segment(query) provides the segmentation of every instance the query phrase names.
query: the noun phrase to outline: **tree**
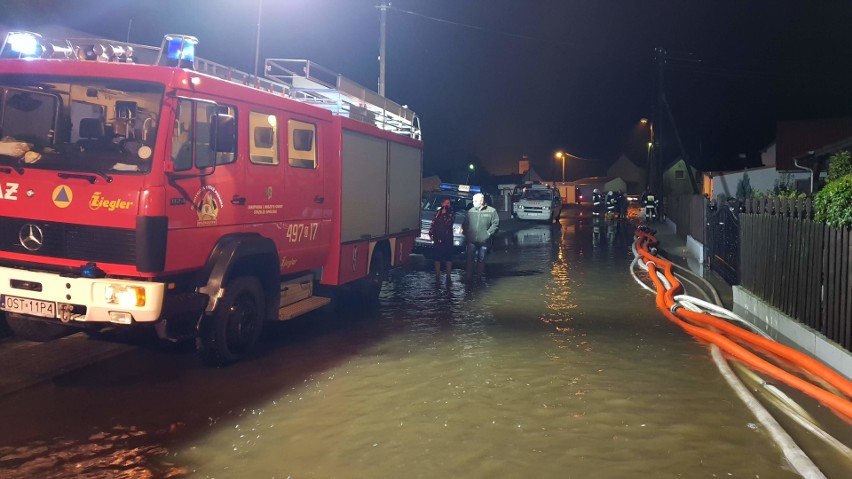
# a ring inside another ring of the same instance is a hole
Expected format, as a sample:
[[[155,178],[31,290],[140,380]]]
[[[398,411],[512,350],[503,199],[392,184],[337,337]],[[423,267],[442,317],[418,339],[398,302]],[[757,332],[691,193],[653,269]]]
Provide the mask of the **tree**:
[[[750,180],[747,172],[745,172],[742,179],[737,183],[736,197],[739,199],[744,199],[749,198],[753,196],[753,190],[750,184]]]

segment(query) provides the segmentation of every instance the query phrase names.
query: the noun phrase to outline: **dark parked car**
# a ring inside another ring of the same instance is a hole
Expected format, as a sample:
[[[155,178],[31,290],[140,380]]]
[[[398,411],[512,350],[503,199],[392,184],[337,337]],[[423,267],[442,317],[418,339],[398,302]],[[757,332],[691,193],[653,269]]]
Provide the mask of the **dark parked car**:
[[[430,192],[426,195],[421,205],[421,212],[420,219],[421,231],[420,236],[416,239],[414,250],[420,253],[426,252],[432,247],[433,243],[429,236],[429,230],[433,219],[445,198],[449,199],[455,215],[453,227],[454,238],[453,242],[455,247],[461,252],[464,248],[464,238],[461,232],[461,227],[467,212],[472,206],[472,199],[475,194],[481,192],[481,188],[476,186],[442,183],[438,191]],[[489,195],[484,193],[486,199],[486,203],[491,204]]]

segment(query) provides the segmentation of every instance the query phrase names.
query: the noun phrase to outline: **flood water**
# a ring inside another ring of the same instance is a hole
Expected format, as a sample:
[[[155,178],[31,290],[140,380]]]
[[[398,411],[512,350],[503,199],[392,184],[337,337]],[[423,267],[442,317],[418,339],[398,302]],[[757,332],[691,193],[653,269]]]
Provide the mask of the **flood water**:
[[[708,349],[657,313],[653,297],[630,278],[632,227],[602,228],[597,245],[592,225],[564,219],[559,226],[535,225],[506,234],[488,260],[487,279],[479,284],[465,285],[457,268],[450,284],[436,284],[430,264],[422,261],[411,270],[395,274],[375,310],[341,313],[321,312],[270,328],[257,357],[222,370],[199,367],[189,348],[165,349],[142,344],[133,352],[0,399],[0,477],[387,478],[511,478],[520,477],[583,478],[710,477],[769,478],[797,477],[761,425],[732,391],[713,364]],[[793,427],[791,433],[828,477],[849,477],[852,460],[841,457]],[[847,445],[852,444],[852,428],[829,413],[817,416],[823,426]]]

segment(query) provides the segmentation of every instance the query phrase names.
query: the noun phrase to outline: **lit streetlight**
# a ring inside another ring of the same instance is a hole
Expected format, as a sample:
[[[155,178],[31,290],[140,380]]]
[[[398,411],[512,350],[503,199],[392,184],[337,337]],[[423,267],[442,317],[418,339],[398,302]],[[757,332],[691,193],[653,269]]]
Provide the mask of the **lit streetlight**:
[[[469,169],[467,177],[465,183],[468,184],[469,184],[469,180],[471,173],[473,173],[475,168],[473,163],[470,163],[469,165]]]
[[[661,174],[658,162],[657,151],[658,147],[655,136],[654,125],[651,121],[646,118],[640,118],[640,124],[648,126],[649,130],[648,152],[647,156],[648,178],[648,186],[655,191],[659,191],[661,184]]]
[[[555,153],[555,158],[562,161],[562,181],[564,184],[565,180],[565,162],[566,158],[568,155],[564,152],[560,150]]]

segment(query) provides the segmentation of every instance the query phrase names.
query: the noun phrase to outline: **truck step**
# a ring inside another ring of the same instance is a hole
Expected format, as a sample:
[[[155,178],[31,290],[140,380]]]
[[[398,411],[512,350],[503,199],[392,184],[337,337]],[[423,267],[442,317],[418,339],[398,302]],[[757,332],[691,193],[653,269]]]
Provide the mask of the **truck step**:
[[[279,309],[278,318],[280,320],[288,320],[322,307],[330,303],[332,298],[313,296],[310,297],[288,305]]]

